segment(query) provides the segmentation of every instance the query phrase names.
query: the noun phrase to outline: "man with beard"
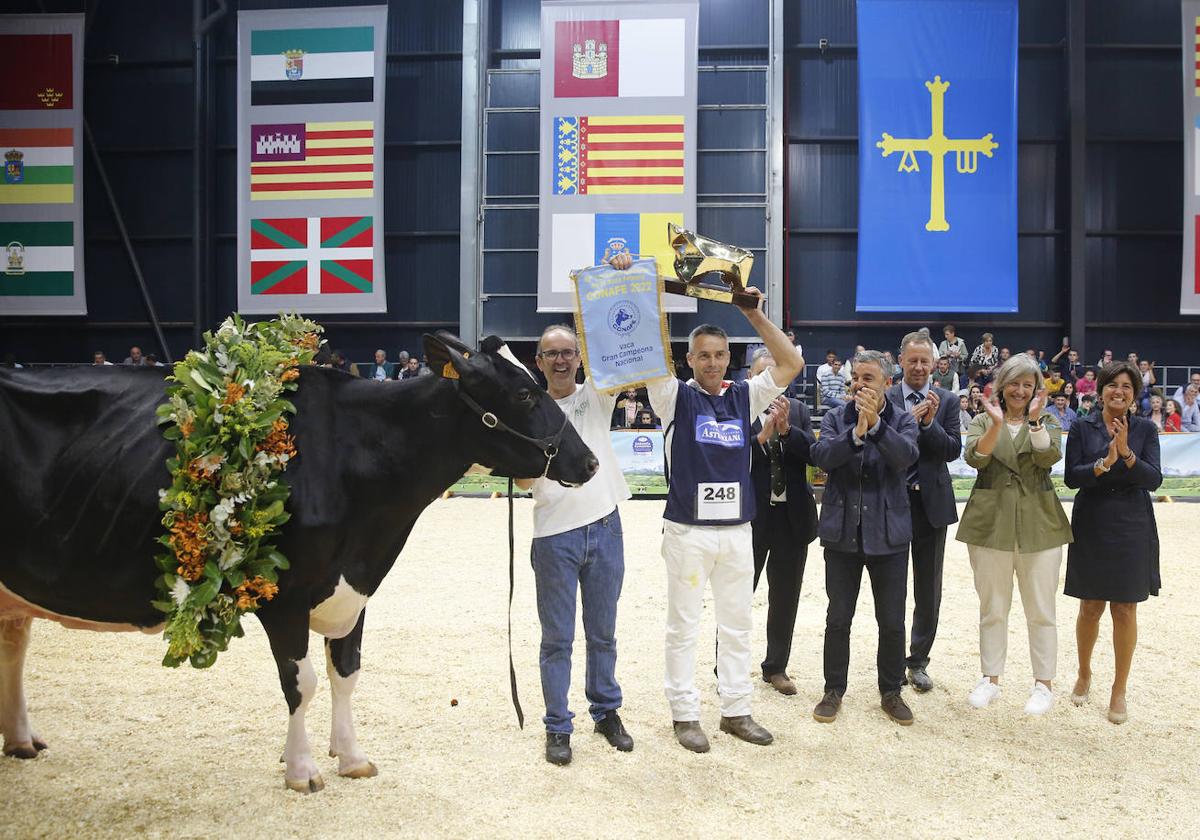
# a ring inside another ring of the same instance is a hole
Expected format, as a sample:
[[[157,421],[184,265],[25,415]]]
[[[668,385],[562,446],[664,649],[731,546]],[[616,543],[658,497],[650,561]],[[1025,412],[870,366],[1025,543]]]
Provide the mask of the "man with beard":
[[[877,663],[881,708],[894,722],[911,726],[914,716],[900,695],[904,679],[904,629],[908,550],[912,529],[904,475],[918,456],[916,420],[907,412],[896,410],[884,393],[890,382],[883,353],[865,350],[855,355],[852,368],[852,401],[823,415],[820,437],[810,450],[813,462],[828,474],[819,518],[818,535],[825,549],[828,607],[824,645],[825,694],[812,713],[817,722],[832,723],[838,715],[848,681],[850,632],[864,567],[870,577],[879,632]]]

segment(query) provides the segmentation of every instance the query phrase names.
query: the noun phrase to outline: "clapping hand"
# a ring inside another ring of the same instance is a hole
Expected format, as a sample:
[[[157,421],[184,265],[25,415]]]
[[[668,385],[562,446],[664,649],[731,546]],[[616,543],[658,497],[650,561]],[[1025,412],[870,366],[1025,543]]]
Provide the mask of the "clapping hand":
[[[863,438],[879,419],[879,414],[882,408],[881,401],[882,394],[867,386],[863,386],[855,393],[853,398],[858,415],[858,419],[855,431],[859,438]]]
[[[1112,435],[1112,440],[1110,444],[1110,451],[1115,452],[1117,458],[1128,458],[1131,453],[1128,440],[1128,432],[1129,426],[1127,417],[1116,417],[1109,428]]]
[[[1047,391],[1043,387],[1037,394],[1029,404],[1028,415],[1028,419],[1032,422],[1037,420],[1040,416],[1047,402]]]
[[[786,398],[781,395],[771,402],[766,411],[766,418],[762,424],[762,428],[757,437],[759,443],[765,445],[773,434],[786,435],[790,428],[788,417],[789,406]]]
[[[982,405],[994,423],[999,424],[1004,423],[1004,411],[999,402],[999,396],[994,394],[990,399],[982,400]]]
[[[933,421],[938,411],[940,403],[940,398],[934,390],[930,389],[929,393],[926,399],[920,403],[913,409],[912,413],[915,419],[924,426],[929,426]]]

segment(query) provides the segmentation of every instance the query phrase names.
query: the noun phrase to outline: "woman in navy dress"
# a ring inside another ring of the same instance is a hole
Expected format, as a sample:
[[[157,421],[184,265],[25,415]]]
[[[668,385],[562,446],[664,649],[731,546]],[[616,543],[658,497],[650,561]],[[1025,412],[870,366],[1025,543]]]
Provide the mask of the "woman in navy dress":
[[[1074,504],[1072,522],[1074,540],[1068,551],[1065,594],[1081,599],[1076,628],[1080,671],[1071,697],[1076,706],[1086,703],[1092,677],[1091,658],[1106,605],[1112,614],[1115,670],[1107,718],[1116,725],[1127,720],[1126,687],[1137,636],[1136,606],[1160,589],[1159,542],[1150,493],[1162,482],[1158,432],[1152,422],[1134,415],[1143,380],[1134,365],[1122,362],[1105,367],[1098,378],[1098,408],[1072,425],[1066,447],[1065,484],[1080,489]]]

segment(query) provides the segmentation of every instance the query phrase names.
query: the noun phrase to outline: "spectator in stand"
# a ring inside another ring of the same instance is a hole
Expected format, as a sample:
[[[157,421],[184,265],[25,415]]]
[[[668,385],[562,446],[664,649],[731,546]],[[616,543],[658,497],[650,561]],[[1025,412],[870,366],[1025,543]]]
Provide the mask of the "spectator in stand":
[[[1066,380],[1060,393],[1066,395],[1068,400],[1068,406],[1073,410],[1078,411],[1078,398],[1075,385],[1070,380]]]
[[[1064,342],[1062,348],[1050,359],[1051,365],[1058,364],[1065,380],[1072,383],[1082,377],[1084,366],[1080,361],[1078,352],[1069,348],[1069,344]],[[1061,360],[1065,354],[1066,360]]]
[[[972,384],[968,391],[968,400],[972,417],[985,410],[982,402],[984,402],[983,390],[978,384]]]
[[[969,403],[969,397],[964,394],[959,396],[960,406],[960,434],[965,434],[969,425],[970,421],[974,416]]]
[[[1163,423],[1163,432],[1182,432],[1182,407],[1173,399],[1168,399],[1165,404],[1165,415]]]
[[[1190,384],[1184,392],[1184,398],[1181,404],[1181,427],[1184,432],[1200,432],[1200,385]]]
[[[104,351],[100,350],[96,350],[93,355],[93,365],[95,366],[112,365],[112,362],[107,361]]]
[[[418,378],[419,374],[419,368],[420,364],[418,359],[414,357],[410,357],[405,366],[400,372],[399,378],[405,380]]]
[[[147,354],[143,356],[143,365],[150,367],[162,367],[164,366],[162,362],[158,361],[156,355],[152,354]]]
[[[935,372],[930,376],[935,386],[957,393],[959,390],[959,379],[951,364],[949,356],[942,356],[937,360]]]
[[[1070,408],[1066,395],[1061,392],[1053,396],[1052,405],[1047,408],[1047,413],[1057,419],[1064,433],[1069,433],[1072,424],[1077,419],[1078,415],[1074,410]]]
[[[427,356],[423,355],[420,361],[418,369],[418,376],[422,377],[432,375],[433,371],[429,366]]]
[[[344,352],[340,350],[333,350],[331,356],[332,367],[356,377],[360,376],[357,364],[349,362],[346,358]]]
[[[1095,410],[1096,395],[1094,393],[1084,394],[1081,398],[1077,414],[1081,418],[1087,416]]]
[[[393,363],[387,361],[385,349],[376,349],[374,356],[374,363],[366,367],[365,374],[365,378],[371,379],[377,381],[383,381],[391,379],[395,376],[395,367]]]
[[[633,425],[634,429],[655,429],[660,426],[654,417],[652,412],[647,409],[643,409],[638,414]]]
[[[1151,421],[1159,432],[1164,431],[1164,424],[1165,414],[1163,406],[1163,400],[1160,394],[1152,394],[1150,398],[1148,408],[1144,411],[1143,416],[1147,419]]]
[[[1185,391],[1187,386],[1179,386],[1171,397],[1182,406],[1185,402]],[[1200,371],[1190,373],[1189,385],[1194,385],[1200,392]]]
[[[840,408],[848,401],[846,385],[842,373],[842,362],[835,357],[829,364],[829,368],[825,375],[818,378],[818,384],[820,391],[820,404],[828,408]]]
[[[1138,354],[1135,352],[1130,352],[1127,356],[1127,361],[1136,367],[1139,367],[1140,363]]]
[[[964,341],[956,335],[956,327],[952,324],[946,324],[943,328],[944,339],[938,346],[938,357],[947,359],[952,373],[957,375],[961,369],[965,369],[968,359],[968,350]],[[944,385],[939,383],[939,387],[949,387]]]
[[[904,372],[893,356],[890,351],[885,351],[884,354],[885,361],[890,370],[885,372],[890,375],[892,383],[897,382]]]
[[[122,363],[126,365],[143,365],[143,356],[141,348],[135,345],[130,348],[129,355]]]
[[[628,388],[615,403],[611,424],[611,428],[635,428],[639,412],[643,409],[644,404],[638,400],[638,392],[636,388]]]
[[[1047,364],[1044,357],[1044,352],[1033,348],[1028,348],[1024,353],[1036,363],[1044,375],[1047,371]]]
[[[972,353],[970,360],[970,365],[979,368],[979,376],[974,379],[978,381],[990,381],[994,370],[1000,362],[998,349],[994,346],[992,333],[986,331],[982,336],[982,343]]]
[[[1087,702],[1093,672],[1091,658],[1099,631],[1098,623],[1108,605],[1112,617],[1115,670],[1106,717],[1116,725],[1127,721],[1126,686],[1137,638],[1137,604],[1160,591],[1159,543],[1151,495],[1162,483],[1159,438],[1144,420],[1128,413],[1135,404],[1140,383],[1136,368],[1121,363],[1102,370],[1099,382],[1103,408],[1076,425],[1068,437],[1064,475],[1066,486],[1079,489],[1073,507],[1072,528],[1075,540],[1068,553],[1064,594],[1081,600],[1076,626],[1079,673],[1070,697],[1077,707]]]
[[[1006,347],[1001,347],[999,353],[999,364],[1002,365],[1006,362],[1011,358],[1011,352],[1010,348]]]
[[[1050,396],[1053,396],[1061,391],[1066,382],[1062,377],[1057,366],[1054,366],[1049,369],[1049,374],[1045,380],[1044,386]]]
[[[825,355],[826,362],[817,368],[816,374],[817,382],[820,383],[822,377],[829,374],[833,362],[838,359],[836,351],[828,348]],[[848,366],[841,366],[841,374],[844,382],[849,383],[849,379]]]
[[[1095,394],[1097,390],[1096,381],[1097,371],[1092,368],[1087,368],[1084,372],[1083,376],[1074,382],[1076,393],[1080,396],[1087,394]]]
[[[1151,394],[1155,392],[1154,387],[1157,383],[1156,376],[1154,370],[1154,362],[1143,360],[1137,364],[1141,375],[1143,386],[1142,394],[1143,410],[1148,404]],[[1131,354],[1133,357],[1137,354]]]
[[[1102,368],[1113,362],[1113,351],[1109,349],[1105,349],[1102,353],[1101,357],[1097,362],[1095,366],[1098,374]]]

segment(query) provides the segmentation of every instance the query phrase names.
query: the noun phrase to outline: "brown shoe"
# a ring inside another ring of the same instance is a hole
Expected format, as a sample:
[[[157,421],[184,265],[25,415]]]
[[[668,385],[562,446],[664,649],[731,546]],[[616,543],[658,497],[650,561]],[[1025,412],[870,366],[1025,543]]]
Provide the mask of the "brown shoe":
[[[842,697],[836,690],[830,690],[825,693],[822,699],[814,709],[813,716],[816,721],[823,723],[831,723],[835,721],[840,709],[842,702]]]
[[[771,733],[753,720],[754,719],[749,715],[730,717],[721,717],[720,730],[724,732],[749,743],[765,746],[773,743],[773,737]]]
[[[697,753],[707,753],[710,748],[709,742],[698,721],[674,721],[673,726],[677,740],[684,748]]]
[[[913,725],[914,719],[912,711],[902,698],[899,689],[882,694],[881,707],[890,719],[903,726]]]
[[[784,671],[767,676],[763,676],[763,680],[771,685],[775,690],[784,695],[791,696],[797,694],[797,687]]]

